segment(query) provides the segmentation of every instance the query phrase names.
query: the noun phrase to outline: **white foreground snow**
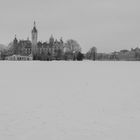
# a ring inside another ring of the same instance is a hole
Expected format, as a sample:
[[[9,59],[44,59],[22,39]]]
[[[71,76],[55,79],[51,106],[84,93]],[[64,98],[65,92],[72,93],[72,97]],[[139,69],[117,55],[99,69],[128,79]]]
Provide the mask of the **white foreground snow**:
[[[140,62],[94,62],[90,61],[80,62],[9,62],[5,61],[0,63],[0,140],[139,140],[140,138]]]

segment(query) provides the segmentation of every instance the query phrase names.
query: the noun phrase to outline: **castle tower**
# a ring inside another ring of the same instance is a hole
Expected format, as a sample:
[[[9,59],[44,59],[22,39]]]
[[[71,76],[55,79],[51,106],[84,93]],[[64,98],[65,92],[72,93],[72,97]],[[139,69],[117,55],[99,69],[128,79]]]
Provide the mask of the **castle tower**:
[[[38,32],[36,28],[36,23],[34,21],[34,26],[31,33],[32,35],[32,54],[34,57],[37,53],[37,42],[38,36]]]
[[[16,35],[15,36],[13,43],[14,54],[18,54],[18,41]]]

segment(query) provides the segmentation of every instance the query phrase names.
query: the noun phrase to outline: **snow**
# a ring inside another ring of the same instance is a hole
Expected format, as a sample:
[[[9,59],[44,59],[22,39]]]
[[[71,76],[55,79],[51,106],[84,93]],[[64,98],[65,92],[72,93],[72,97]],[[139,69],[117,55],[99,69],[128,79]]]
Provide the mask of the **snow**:
[[[95,140],[140,140],[140,134],[139,132],[140,128],[140,80],[139,76],[140,66],[139,62],[95,62],[91,61],[75,62],[54,62],[56,61],[48,62],[17,62],[1,61],[0,64],[0,140]]]

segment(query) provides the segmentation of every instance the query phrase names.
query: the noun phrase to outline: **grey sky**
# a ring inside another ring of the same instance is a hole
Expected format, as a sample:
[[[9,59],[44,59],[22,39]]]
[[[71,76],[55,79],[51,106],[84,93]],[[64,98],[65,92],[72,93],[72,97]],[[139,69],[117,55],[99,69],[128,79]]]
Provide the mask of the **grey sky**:
[[[0,43],[7,44],[12,41],[15,34],[17,34],[17,37],[21,39],[26,39],[30,35],[31,29],[33,25],[33,21],[36,20],[39,33],[39,40],[45,41],[49,39],[50,35],[53,34],[57,38],[63,37],[65,40],[73,38],[79,42],[83,50],[83,51],[87,51],[90,47],[95,46],[102,52],[109,52],[114,50],[125,49],[129,49],[136,46],[140,41],[140,0],[78,0],[0,0],[0,15],[1,19],[0,26]]]

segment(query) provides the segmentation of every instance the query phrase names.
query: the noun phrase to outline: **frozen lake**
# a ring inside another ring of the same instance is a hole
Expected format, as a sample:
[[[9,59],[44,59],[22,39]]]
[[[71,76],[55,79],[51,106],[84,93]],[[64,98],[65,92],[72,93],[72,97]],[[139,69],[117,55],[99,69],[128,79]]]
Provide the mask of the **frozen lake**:
[[[139,140],[140,138],[140,66],[140,62],[94,62],[90,61],[80,62],[11,62],[1,61],[0,64],[0,140]]]

